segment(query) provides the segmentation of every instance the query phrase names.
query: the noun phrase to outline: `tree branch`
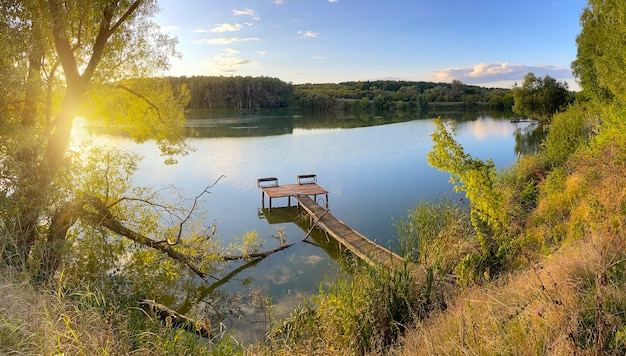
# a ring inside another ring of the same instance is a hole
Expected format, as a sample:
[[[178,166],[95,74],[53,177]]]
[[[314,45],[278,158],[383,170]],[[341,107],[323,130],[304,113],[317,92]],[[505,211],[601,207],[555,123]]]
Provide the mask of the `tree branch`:
[[[224,175],[221,175],[214,183],[208,186],[198,195],[194,199],[192,207],[189,211],[186,217],[181,221],[179,225],[179,229],[176,240],[173,243],[168,240],[168,244],[175,245],[180,242],[184,225],[191,217],[197,205],[198,200],[205,194],[209,192],[209,189],[215,186],[221,179],[225,177]]]
[[[208,319],[201,322],[178,312],[152,300],[145,299],[140,301],[139,300],[139,305],[147,307],[164,321],[167,326],[173,326],[181,328],[189,332],[196,333],[205,338],[210,339],[210,326]]]
[[[262,257],[266,257],[274,253],[285,249],[294,245],[293,243],[291,244],[282,245],[274,249],[268,251],[257,253],[246,254],[240,255],[231,255],[233,256],[225,255],[220,255],[221,258],[225,261],[229,261],[242,260],[252,258]]]
[[[191,260],[188,256],[174,249],[164,241],[157,241],[153,239],[126,227],[119,220],[118,221],[106,207],[102,201],[96,198],[91,198],[88,202],[82,206],[81,217],[94,224],[103,226],[115,233],[119,235],[127,238],[142,245],[156,250],[161,252],[178,261],[183,263],[197,275],[203,279],[206,277],[206,274],[199,269]],[[93,208],[95,213],[85,209],[86,204]]]
[[[110,87],[123,90],[137,97],[142,100],[146,103],[153,109],[156,111],[158,118],[161,122],[165,122],[164,121],[161,115],[160,109],[153,102],[143,95],[126,86],[119,84],[111,85],[113,84],[105,84]]]
[[[169,241],[165,240],[158,241],[124,226],[111,212],[104,202],[95,197],[88,197],[75,206],[78,217],[92,225],[105,227],[117,235],[125,237],[143,246],[154,249],[184,264],[197,275],[205,280],[208,275],[195,264],[190,256],[174,249],[173,245]],[[294,244],[286,244],[268,251],[238,255],[212,254],[212,256],[217,257],[225,261],[230,261],[247,260],[255,258],[263,258],[292,246]],[[183,224],[181,223],[178,235],[177,240],[181,239]],[[209,188],[216,184],[214,184],[206,188],[196,199],[207,192]]]

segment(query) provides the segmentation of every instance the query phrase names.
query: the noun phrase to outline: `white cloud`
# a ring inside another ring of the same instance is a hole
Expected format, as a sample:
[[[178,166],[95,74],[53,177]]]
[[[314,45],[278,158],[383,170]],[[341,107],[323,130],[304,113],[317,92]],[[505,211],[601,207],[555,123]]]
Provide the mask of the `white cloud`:
[[[500,63],[492,64],[482,63],[478,64],[473,67],[473,71],[468,74],[469,76],[474,77],[492,76],[493,75],[505,74],[513,72],[513,68],[506,62],[504,63]]]
[[[225,48],[222,52],[203,62],[203,64],[209,67],[214,74],[233,74],[237,72],[239,68],[252,68],[258,66],[258,62],[252,59],[240,58],[236,56],[241,52],[230,48]]]
[[[297,34],[304,38],[316,38],[319,34],[318,32],[308,31],[298,31]]]
[[[317,255],[311,255],[303,258],[304,260],[304,264],[315,265],[324,260],[324,257]]]
[[[240,51],[230,48],[225,48],[227,49],[223,49],[223,52],[229,55],[233,55],[241,53],[240,52]]]
[[[313,59],[320,60],[326,59],[326,57],[324,56],[313,56]]]
[[[283,0],[276,0],[274,1],[276,5],[280,5],[283,4]]]
[[[221,24],[218,24],[213,27],[210,31],[211,32],[216,32],[220,33],[225,32],[231,32],[240,30],[243,26],[244,25],[238,23],[232,24],[225,23]]]
[[[254,20],[258,21],[262,19],[257,15],[255,10],[247,8],[243,10],[236,10],[238,9],[232,10],[232,11],[234,15],[238,16],[243,15],[247,15],[251,16]]]
[[[268,52],[264,51],[258,51],[257,53],[261,55],[264,55]]]
[[[339,1],[340,0],[328,0],[329,3],[335,3]]]
[[[451,68],[434,71],[429,80],[437,82],[450,82],[453,80],[459,80],[466,84],[482,84],[495,82],[516,81],[522,82],[525,75],[532,71],[536,76],[541,77],[548,75],[558,80],[563,80],[572,78],[571,69],[563,67],[550,65],[538,65],[534,66],[524,65],[513,65],[506,63],[480,63],[471,67],[457,68]]]
[[[220,45],[232,43],[242,42],[255,41],[259,41],[259,38],[251,37],[253,38],[251,38],[229,37],[231,38],[220,38],[204,39],[196,41],[194,42],[201,44],[215,44]]]

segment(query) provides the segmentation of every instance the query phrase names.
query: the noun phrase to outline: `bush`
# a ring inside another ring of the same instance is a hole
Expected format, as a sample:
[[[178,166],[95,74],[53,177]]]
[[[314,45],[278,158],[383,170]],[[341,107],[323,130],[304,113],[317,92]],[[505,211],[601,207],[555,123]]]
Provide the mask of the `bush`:
[[[548,135],[545,144],[544,152],[547,161],[551,164],[552,167],[557,167],[565,163],[569,156],[575,152],[580,147],[588,144],[595,133],[600,122],[601,110],[596,104],[590,103],[579,104],[571,106],[566,112],[560,113],[554,116],[549,127]]]

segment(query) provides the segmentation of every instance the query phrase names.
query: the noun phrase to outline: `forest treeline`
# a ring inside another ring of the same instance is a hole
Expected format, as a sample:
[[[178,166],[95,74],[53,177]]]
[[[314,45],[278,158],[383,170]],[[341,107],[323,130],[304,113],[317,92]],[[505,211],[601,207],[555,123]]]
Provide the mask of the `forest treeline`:
[[[355,81],[332,84],[294,84],[270,77],[252,77],[195,76],[191,77],[175,77],[169,78],[174,86],[187,85],[191,96],[187,109],[245,109],[298,107],[302,109],[318,111],[337,110],[421,110],[427,107],[428,103],[448,103],[463,107],[480,104],[495,109],[510,109],[514,101],[511,89],[490,88],[468,85],[456,80],[451,83],[445,83],[402,81]]]

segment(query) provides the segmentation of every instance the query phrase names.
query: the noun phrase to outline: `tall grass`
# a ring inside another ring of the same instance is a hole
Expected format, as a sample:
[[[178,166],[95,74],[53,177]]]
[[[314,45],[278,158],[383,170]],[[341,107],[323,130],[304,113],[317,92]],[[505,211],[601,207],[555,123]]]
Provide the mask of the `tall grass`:
[[[626,354],[626,244],[626,110],[620,107],[598,108],[577,107],[570,113],[563,113],[554,118],[552,130],[545,144],[546,150],[508,171],[500,182],[508,182],[509,210],[519,214],[512,220],[517,226],[509,231],[511,241],[525,247],[519,253],[527,258],[528,263],[508,266],[507,272],[495,281],[468,289],[450,304],[446,312],[420,322],[405,338],[404,347],[398,349],[401,354],[444,354],[597,355],[601,354],[618,355]],[[534,192],[525,188],[531,182]]]
[[[422,293],[422,287],[415,282],[415,277],[407,266],[393,270],[383,267],[362,266],[355,269],[352,278],[339,280],[327,291],[320,289],[319,293],[307,301],[286,320],[276,321],[268,335],[264,345],[258,345],[254,351],[263,354],[319,354],[360,355],[368,353],[380,354],[396,343],[406,330],[427,312]]]
[[[449,275],[454,275],[461,259],[480,248],[476,234],[471,224],[469,214],[469,208],[463,203],[453,201],[449,198],[444,198],[438,201],[432,202],[425,201],[418,203],[414,208],[409,210],[405,216],[399,218],[394,224],[396,229],[400,244],[401,252],[410,262],[422,265],[435,279],[442,279]]]
[[[0,354],[47,355],[109,355],[138,354],[142,355],[185,354],[207,354],[230,355],[244,352],[239,343],[227,334],[221,333],[208,340],[183,330],[165,325],[154,315],[138,307],[135,300],[114,294],[104,281],[97,287],[89,283],[66,285],[64,273],[60,273],[57,279],[44,284],[33,282],[31,275],[23,264],[12,265],[16,260],[12,258],[15,244],[15,232],[5,226],[0,218],[0,255],[5,258],[0,263]]]

